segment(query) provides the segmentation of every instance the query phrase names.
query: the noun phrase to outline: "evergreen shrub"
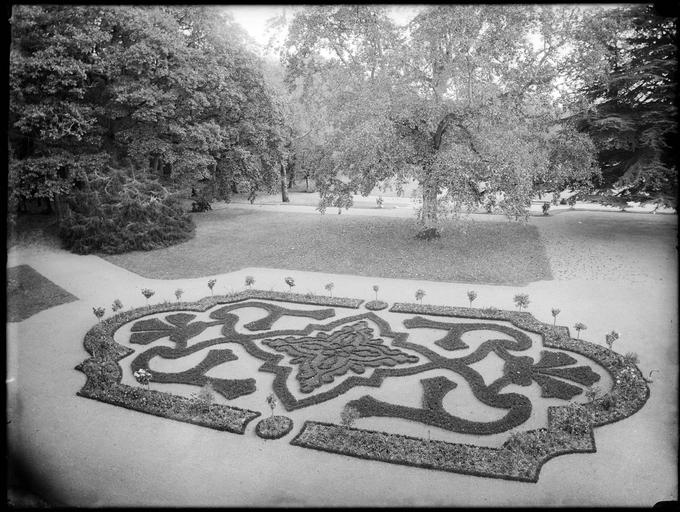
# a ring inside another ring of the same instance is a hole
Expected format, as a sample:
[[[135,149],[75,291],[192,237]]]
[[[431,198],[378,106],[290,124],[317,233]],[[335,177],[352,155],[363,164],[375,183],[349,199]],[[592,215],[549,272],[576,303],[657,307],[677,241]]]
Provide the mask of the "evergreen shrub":
[[[73,195],[68,204],[68,211],[60,223],[59,235],[65,248],[79,254],[99,253],[114,254],[138,250],[151,250],[177,244],[190,238],[193,234],[194,226],[190,218],[183,210],[178,198],[154,180],[142,178],[131,178],[118,170],[104,175],[95,174]]]

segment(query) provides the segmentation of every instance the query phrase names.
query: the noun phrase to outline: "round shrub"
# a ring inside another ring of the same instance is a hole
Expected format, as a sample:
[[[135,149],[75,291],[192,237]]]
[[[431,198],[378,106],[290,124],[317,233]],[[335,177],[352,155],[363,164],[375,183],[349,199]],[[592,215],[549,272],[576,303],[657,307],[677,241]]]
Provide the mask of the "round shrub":
[[[388,304],[386,302],[378,300],[374,300],[370,301],[365,304],[365,308],[371,310],[381,310],[387,308]]]
[[[258,422],[255,431],[258,436],[264,439],[277,439],[282,437],[289,433],[293,427],[293,421],[289,418],[285,416],[276,415],[265,418]]]

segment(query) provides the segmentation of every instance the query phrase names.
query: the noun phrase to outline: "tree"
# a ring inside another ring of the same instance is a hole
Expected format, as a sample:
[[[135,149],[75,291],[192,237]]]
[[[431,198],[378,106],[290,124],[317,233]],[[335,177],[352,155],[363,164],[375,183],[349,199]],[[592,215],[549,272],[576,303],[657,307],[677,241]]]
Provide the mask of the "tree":
[[[321,195],[320,209],[337,204],[354,192],[368,193],[380,182],[389,178],[399,183],[414,177],[420,184],[422,203],[418,217],[424,230],[436,231],[440,214],[448,207],[455,212],[476,207],[484,195],[502,194],[501,207],[510,218],[525,219],[532,194],[540,184],[549,182],[552,186],[576,180],[587,182],[595,172],[588,139],[566,123],[561,123],[550,93],[557,78],[568,63],[562,51],[568,43],[578,18],[566,8],[483,6],[434,6],[425,8],[405,29],[394,25],[380,6],[328,6],[308,8],[294,17],[284,51],[288,83],[301,90],[307,102],[322,104],[326,129],[319,154],[316,176]],[[578,159],[561,160],[575,141]],[[538,34],[543,47],[534,47],[529,36]]]
[[[598,188],[607,191],[615,187],[626,200],[642,200],[659,199],[667,203],[674,203],[677,192],[677,64],[677,18],[663,15],[652,5],[631,5],[608,11],[604,24],[601,17],[592,17],[584,28],[584,39],[588,40],[588,57],[601,68],[595,80],[585,81],[581,86],[590,106],[578,114],[579,125],[592,137],[597,147],[599,163],[602,169],[602,178]]]
[[[191,235],[192,223],[183,213],[176,193],[191,187],[208,200],[227,199],[232,190],[272,189],[278,181],[283,151],[282,118],[266,88],[256,57],[246,49],[244,33],[219,9],[203,7],[14,6],[12,13],[12,44],[10,57],[9,162],[9,204],[32,198],[44,198],[53,203],[59,215],[62,235],[79,251],[129,251],[129,238],[135,238],[134,248],[146,249],[177,242]],[[109,230],[110,244],[90,240],[103,227]],[[141,243],[156,229],[151,244]],[[131,232],[131,222],[142,230]]]

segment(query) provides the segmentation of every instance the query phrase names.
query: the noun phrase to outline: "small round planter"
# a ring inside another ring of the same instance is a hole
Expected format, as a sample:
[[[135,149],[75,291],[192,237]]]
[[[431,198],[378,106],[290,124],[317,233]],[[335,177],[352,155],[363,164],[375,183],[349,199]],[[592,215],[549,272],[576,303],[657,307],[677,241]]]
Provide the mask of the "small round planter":
[[[384,309],[388,307],[388,303],[378,300],[373,300],[366,303],[365,304],[365,308],[371,310],[375,311]]]
[[[275,416],[271,416],[261,420],[257,423],[255,431],[258,436],[264,439],[277,439],[282,437],[289,433],[293,428],[293,422],[289,417],[277,415]]]

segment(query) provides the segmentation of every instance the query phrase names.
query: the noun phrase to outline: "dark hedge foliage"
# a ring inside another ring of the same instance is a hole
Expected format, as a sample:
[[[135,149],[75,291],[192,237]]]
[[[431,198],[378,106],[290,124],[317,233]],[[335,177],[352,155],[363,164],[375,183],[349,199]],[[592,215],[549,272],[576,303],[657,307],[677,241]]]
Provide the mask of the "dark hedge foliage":
[[[76,192],[68,204],[69,210],[60,223],[59,235],[65,248],[79,254],[101,253],[114,254],[138,250],[151,250],[177,244],[190,238],[193,234],[194,226],[189,216],[184,212],[178,199],[155,180],[137,179],[130,178],[120,171],[106,176],[99,175],[92,179],[80,190]]]
[[[286,435],[292,430],[294,425],[292,420],[285,416],[278,415],[262,419],[256,426],[255,432],[260,437],[264,439],[278,439]]]
[[[208,200],[201,197],[192,202],[191,209],[192,212],[202,212],[212,210],[212,208]]]
[[[384,309],[388,307],[388,303],[378,300],[373,300],[368,302],[364,305],[366,309],[373,310],[375,311]]]

